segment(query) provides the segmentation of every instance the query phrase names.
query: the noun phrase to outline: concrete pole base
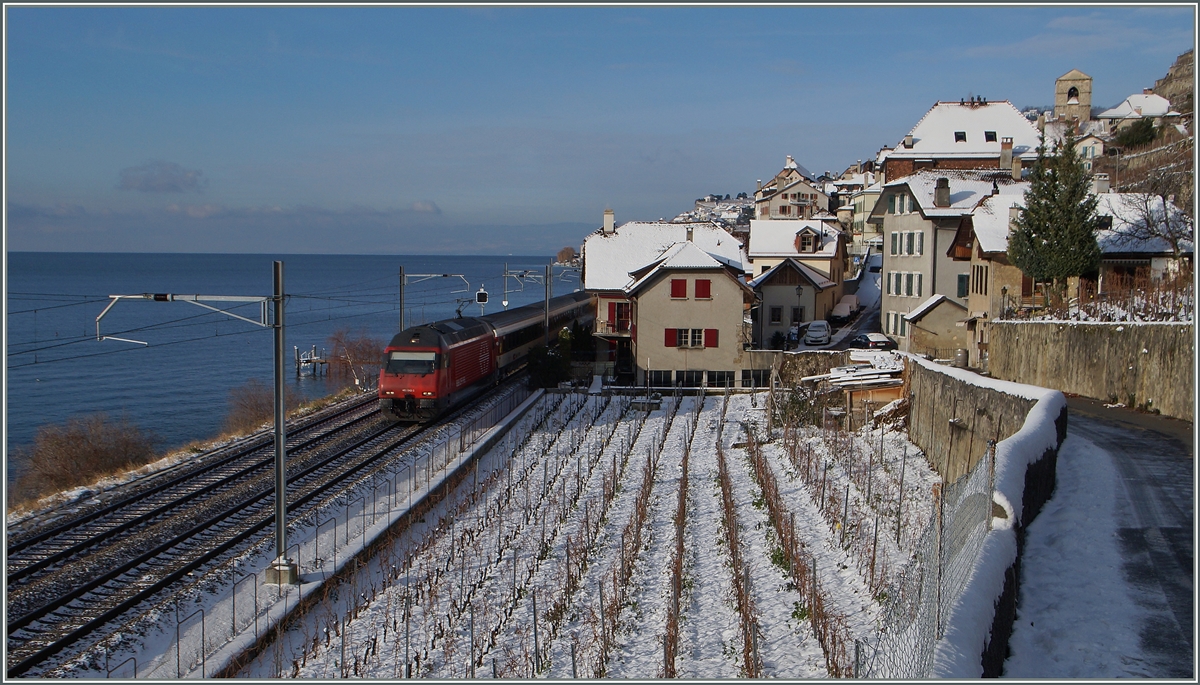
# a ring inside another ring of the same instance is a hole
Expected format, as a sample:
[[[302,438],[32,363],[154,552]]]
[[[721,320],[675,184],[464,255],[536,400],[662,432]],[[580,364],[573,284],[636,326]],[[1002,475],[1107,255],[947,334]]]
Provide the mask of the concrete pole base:
[[[265,581],[266,584],[280,585],[291,585],[299,583],[299,578],[298,565],[289,560],[279,558],[266,568]]]

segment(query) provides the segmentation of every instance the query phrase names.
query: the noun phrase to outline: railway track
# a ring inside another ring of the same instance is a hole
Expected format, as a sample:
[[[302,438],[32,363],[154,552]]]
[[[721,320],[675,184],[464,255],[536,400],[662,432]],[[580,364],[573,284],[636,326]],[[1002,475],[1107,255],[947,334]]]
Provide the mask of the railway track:
[[[57,525],[51,530],[12,541],[9,560],[7,676],[21,675],[138,606],[170,591],[175,583],[274,527],[274,476],[272,459],[253,456],[272,447],[269,439],[262,444],[244,447],[220,458],[204,459],[205,465],[161,478],[158,490],[144,487],[131,495]],[[355,478],[432,428],[454,419],[471,405],[429,427],[378,423],[376,410],[362,411],[369,401],[313,422],[308,433],[289,438],[288,513],[300,517],[340,482]]]
[[[92,546],[116,544],[122,538],[211,494],[274,467],[273,436],[256,435],[248,440],[156,474],[101,505],[88,508],[41,530],[10,538],[7,544],[6,571],[10,601],[14,591],[64,561],[79,555]],[[346,403],[289,428],[287,446],[290,464],[314,448],[379,417],[373,400]]]

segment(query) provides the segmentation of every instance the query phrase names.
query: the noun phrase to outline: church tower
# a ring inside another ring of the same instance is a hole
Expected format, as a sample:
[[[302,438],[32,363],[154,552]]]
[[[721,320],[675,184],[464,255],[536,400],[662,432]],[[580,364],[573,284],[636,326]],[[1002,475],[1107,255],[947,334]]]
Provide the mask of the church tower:
[[[1073,69],[1056,80],[1054,111],[1055,117],[1059,119],[1075,119],[1081,122],[1086,122],[1091,118],[1092,88],[1092,78],[1077,69]]]

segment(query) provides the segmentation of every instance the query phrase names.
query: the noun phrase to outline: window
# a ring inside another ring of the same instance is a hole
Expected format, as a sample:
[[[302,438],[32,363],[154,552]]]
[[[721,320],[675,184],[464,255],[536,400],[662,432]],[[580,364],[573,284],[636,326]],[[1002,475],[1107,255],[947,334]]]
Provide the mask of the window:
[[[781,206],[779,209],[779,214],[782,215],[788,215],[789,213],[789,207],[785,205],[786,206]]]
[[[802,317],[803,307],[791,307],[791,323],[798,323],[802,322]]]
[[[997,142],[997,135],[995,131],[984,131],[985,138],[985,142]]]
[[[703,329],[703,346],[707,348],[714,348],[718,347],[718,341],[719,333],[718,329]]]
[[[912,232],[905,232],[905,255],[913,255],[915,250],[915,234]]]
[[[891,235],[891,245],[890,254],[894,256],[899,254],[899,242],[900,234],[897,232],[893,232]]]
[[[911,273],[905,273],[905,295],[910,297],[914,295],[913,287],[914,283],[913,274]]]
[[[711,280],[707,279],[697,279],[695,285],[695,295],[696,299],[711,299]]]
[[[778,324],[782,322],[782,307],[772,306],[770,309],[770,323],[774,324]]]
[[[720,387],[733,386],[735,382],[734,371],[707,371],[707,385],[710,387]]]
[[[815,236],[810,233],[805,233],[800,236],[800,252],[810,253],[815,251]]]
[[[649,385],[656,387],[672,387],[671,375],[672,373],[669,369],[664,371],[649,371]]]
[[[888,198],[888,203],[887,214],[896,214],[896,196],[889,193]]]
[[[915,273],[915,293],[917,297],[921,297],[922,295],[923,273]]]
[[[955,142],[957,143],[962,142],[966,142],[967,139],[965,131],[956,131],[954,134]]]
[[[898,315],[899,323],[899,336],[905,337],[907,333],[907,321],[904,317],[904,315]]]
[[[965,298],[968,296],[969,280],[969,274],[959,274],[957,278],[957,298]]]
[[[919,232],[915,235],[917,235],[916,255],[923,255],[923,241],[924,236],[923,232]]]
[[[686,299],[687,295],[687,283],[686,279],[671,279],[671,298],[676,299]]]

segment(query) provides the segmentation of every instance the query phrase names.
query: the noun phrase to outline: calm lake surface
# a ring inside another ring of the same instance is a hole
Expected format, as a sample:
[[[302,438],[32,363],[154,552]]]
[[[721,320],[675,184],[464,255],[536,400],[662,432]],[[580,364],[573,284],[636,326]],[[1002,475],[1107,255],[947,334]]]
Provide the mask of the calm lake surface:
[[[273,382],[273,331],[185,302],[120,301],[101,321],[102,334],[148,342],[147,346],[96,338],[96,318],[109,303],[108,295],[148,293],[267,296],[273,294],[272,265],[276,259],[284,262],[287,394],[312,398],[330,393],[342,384],[341,378],[296,376],[293,350],[330,349],[329,336],[340,330],[371,336],[386,344],[399,328],[399,273],[402,266],[409,284],[404,288],[405,326],[453,317],[461,305],[463,316],[479,316],[474,294],[482,287],[490,294],[484,313],[500,312],[507,280],[509,308],[543,300],[546,288],[541,281],[549,256],[443,256],[31,253],[11,252],[7,254],[6,391],[6,456],[14,447],[32,443],[38,427],[97,412],[126,417],[135,424],[159,434],[166,449],[217,434],[225,419],[230,391],[256,378],[270,388]],[[555,268],[554,295],[563,294],[579,288],[578,273]],[[252,319],[259,319],[260,304],[208,303]],[[502,277],[508,271],[529,270],[538,280]],[[21,466],[6,458],[10,482]]]

